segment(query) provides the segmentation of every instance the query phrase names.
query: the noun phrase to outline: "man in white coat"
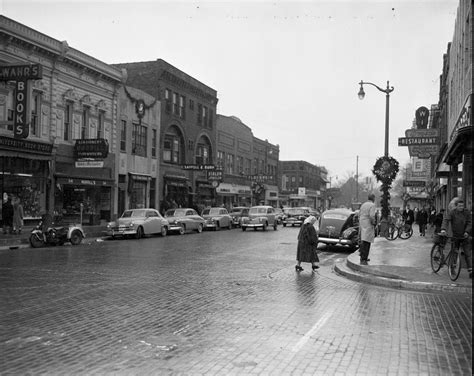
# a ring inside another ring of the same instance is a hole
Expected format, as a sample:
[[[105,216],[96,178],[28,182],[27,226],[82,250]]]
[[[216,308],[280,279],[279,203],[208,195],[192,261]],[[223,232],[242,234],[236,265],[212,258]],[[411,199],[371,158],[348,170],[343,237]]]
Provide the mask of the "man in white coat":
[[[360,265],[368,265],[368,259],[371,243],[373,243],[375,237],[376,213],[375,200],[375,196],[372,192],[368,195],[368,199],[360,208],[359,218],[360,232],[360,236],[361,242],[359,251],[360,253]]]

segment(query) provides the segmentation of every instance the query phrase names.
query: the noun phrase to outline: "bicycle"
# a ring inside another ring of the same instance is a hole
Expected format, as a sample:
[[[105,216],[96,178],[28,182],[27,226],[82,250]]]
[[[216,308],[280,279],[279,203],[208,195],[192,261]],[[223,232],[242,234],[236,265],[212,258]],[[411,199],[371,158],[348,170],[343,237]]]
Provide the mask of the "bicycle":
[[[394,223],[389,223],[387,231],[385,235],[385,238],[390,241],[392,241],[398,238],[399,236],[399,227]]]
[[[430,257],[432,270],[436,273],[440,270],[443,265],[447,265],[449,277],[454,282],[459,276],[461,268],[461,252],[460,250],[467,238],[451,237],[438,232],[439,241],[434,244],[431,250]],[[448,241],[448,239],[451,243],[451,248],[447,256],[445,258],[444,251]]]
[[[398,232],[398,237],[404,240],[409,239],[413,234],[413,229],[411,224],[406,224],[408,223],[403,222],[401,226],[399,227]]]

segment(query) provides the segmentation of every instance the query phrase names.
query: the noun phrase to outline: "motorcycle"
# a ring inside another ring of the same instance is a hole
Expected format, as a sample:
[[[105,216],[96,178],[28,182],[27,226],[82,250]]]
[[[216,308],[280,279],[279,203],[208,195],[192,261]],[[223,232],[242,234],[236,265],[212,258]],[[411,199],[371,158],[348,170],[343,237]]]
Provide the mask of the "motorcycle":
[[[75,224],[70,224],[67,226],[54,226],[54,222],[51,222],[48,226],[48,221],[43,218],[35,228],[31,232],[29,240],[32,247],[37,248],[49,245],[62,245],[67,242],[69,242],[73,245],[79,245],[85,237],[85,233],[81,225]]]

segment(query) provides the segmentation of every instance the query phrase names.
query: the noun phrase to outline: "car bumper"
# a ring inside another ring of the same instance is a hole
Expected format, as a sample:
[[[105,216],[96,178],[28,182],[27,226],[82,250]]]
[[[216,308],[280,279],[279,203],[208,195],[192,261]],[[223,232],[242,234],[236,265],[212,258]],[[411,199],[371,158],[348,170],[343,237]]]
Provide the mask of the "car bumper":
[[[182,225],[178,224],[170,224],[168,228],[169,233],[170,232],[179,231],[182,229]]]
[[[303,223],[303,221],[297,220],[283,220],[282,224],[283,223],[285,225],[302,225]]]
[[[323,237],[319,236],[318,238],[318,242],[327,244],[332,245],[354,246],[358,245],[356,244],[352,241],[348,239],[334,238]]]
[[[113,228],[107,230],[107,235],[112,236],[119,236],[134,235],[137,233],[136,229],[126,228]]]
[[[242,223],[241,226],[244,227],[257,228],[262,227],[263,229],[264,225],[263,223]]]
[[[215,223],[204,223],[203,225],[203,229],[215,229],[217,228],[217,224]]]

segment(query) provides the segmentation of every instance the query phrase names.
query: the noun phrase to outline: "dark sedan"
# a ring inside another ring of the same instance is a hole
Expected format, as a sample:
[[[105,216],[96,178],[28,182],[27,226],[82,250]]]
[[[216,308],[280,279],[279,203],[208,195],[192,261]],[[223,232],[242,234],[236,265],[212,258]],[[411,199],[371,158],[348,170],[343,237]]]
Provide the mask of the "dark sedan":
[[[359,232],[358,211],[354,211],[347,209],[333,209],[329,210],[326,210],[321,216],[319,224],[319,243],[323,243],[327,245],[342,246],[349,248],[352,251],[356,250],[359,246]]]

